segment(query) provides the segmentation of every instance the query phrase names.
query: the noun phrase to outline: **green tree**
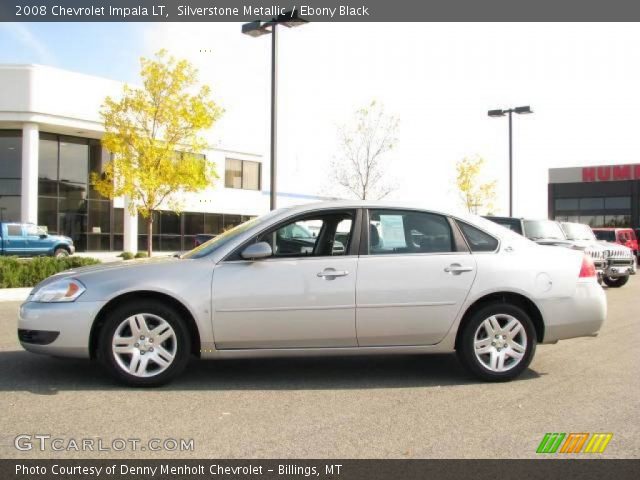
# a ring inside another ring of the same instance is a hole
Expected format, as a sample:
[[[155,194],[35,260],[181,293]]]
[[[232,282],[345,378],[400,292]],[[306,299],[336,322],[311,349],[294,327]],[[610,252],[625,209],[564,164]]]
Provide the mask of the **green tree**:
[[[382,105],[373,100],[368,106],[358,109],[351,124],[338,128],[340,152],[331,165],[334,180],[343,190],[359,199],[382,199],[394,190],[394,185],[386,171],[385,155],[396,146],[399,120],[395,117],[386,114]]]
[[[177,213],[181,210],[180,194],[199,191],[210,185],[217,177],[215,165],[198,154],[207,146],[200,133],[210,128],[223,112],[210,97],[210,89],[206,86],[197,86],[197,71],[187,60],[177,60],[161,49],[153,59],[141,58],[141,88],[124,87],[122,94],[118,99],[107,97],[100,111],[106,129],[101,143],[113,155],[101,174],[92,173],[92,183],[101,194],[109,198],[128,196],[131,214],[137,213],[146,219],[148,239],[147,254],[152,255],[152,212],[164,206]]]
[[[482,171],[485,161],[482,157],[476,156],[472,158],[466,157],[456,163],[456,184],[463,203],[468,211],[476,214],[483,208],[487,214],[492,213],[494,206],[496,181],[482,183]]]

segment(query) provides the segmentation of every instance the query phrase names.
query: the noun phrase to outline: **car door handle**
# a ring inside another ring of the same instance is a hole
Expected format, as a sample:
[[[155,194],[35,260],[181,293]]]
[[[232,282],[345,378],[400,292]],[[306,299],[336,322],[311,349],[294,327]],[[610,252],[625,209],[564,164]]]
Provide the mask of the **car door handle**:
[[[345,270],[336,270],[331,268],[327,268],[321,272],[317,273],[317,277],[328,279],[332,279],[336,277],[346,276],[350,273],[349,272]]]
[[[465,267],[457,263],[454,263],[444,268],[444,272],[449,273],[454,275],[458,275],[465,272],[469,272],[473,271],[473,267]]]

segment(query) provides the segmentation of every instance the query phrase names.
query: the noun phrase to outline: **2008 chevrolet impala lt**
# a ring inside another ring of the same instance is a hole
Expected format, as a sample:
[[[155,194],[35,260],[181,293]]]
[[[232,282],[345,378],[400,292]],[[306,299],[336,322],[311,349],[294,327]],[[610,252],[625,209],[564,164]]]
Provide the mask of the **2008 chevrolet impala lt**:
[[[147,386],[163,384],[183,370],[192,354],[204,358],[391,353],[427,353],[456,352],[467,369],[484,380],[501,381],[513,379],[529,366],[537,344],[596,334],[606,318],[606,300],[590,257],[579,251],[536,244],[489,221],[476,217],[369,202],[331,202],[279,209],[226,232],[178,258],[165,258],[87,267],[54,275],[36,286],[20,309],[18,335],[25,350],[55,355],[96,358],[118,379],[131,385]]]

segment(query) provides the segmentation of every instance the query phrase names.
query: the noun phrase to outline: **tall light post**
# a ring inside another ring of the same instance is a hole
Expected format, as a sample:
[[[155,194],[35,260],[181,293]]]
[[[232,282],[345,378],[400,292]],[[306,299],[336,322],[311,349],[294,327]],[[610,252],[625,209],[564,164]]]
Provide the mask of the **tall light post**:
[[[502,117],[508,114],[509,147],[509,216],[513,216],[513,152],[512,129],[512,113],[521,114],[529,114],[534,113],[529,106],[523,106],[507,109],[497,109],[488,111],[488,117]]]
[[[271,122],[270,145],[270,210],[276,209],[277,191],[276,179],[277,173],[277,71],[278,49],[278,39],[277,26],[282,25],[289,28],[301,25],[308,22],[298,16],[296,10],[286,12],[267,21],[258,20],[248,23],[242,25],[242,33],[254,37],[259,37],[266,34],[271,34],[272,43],[271,54]]]

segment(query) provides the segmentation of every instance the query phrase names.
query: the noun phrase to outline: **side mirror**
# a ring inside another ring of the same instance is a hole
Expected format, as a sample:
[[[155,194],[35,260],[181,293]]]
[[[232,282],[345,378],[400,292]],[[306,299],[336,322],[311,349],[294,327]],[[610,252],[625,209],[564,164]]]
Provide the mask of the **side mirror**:
[[[40,239],[44,239],[47,238],[48,235],[44,233],[41,233],[39,236]]]
[[[269,257],[273,254],[271,246],[266,242],[259,242],[248,246],[242,251],[241,255],[243,259],[251,260],[255,260]]]

